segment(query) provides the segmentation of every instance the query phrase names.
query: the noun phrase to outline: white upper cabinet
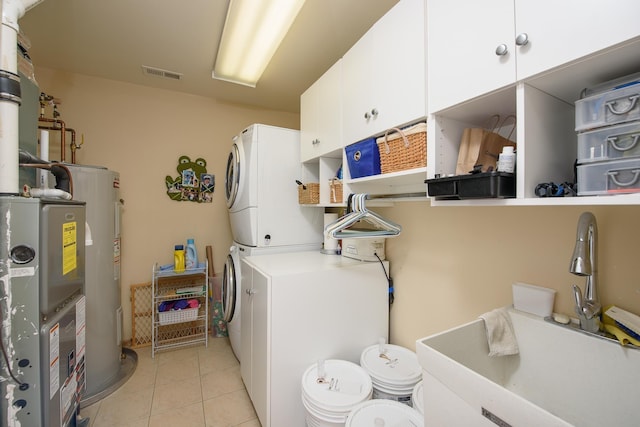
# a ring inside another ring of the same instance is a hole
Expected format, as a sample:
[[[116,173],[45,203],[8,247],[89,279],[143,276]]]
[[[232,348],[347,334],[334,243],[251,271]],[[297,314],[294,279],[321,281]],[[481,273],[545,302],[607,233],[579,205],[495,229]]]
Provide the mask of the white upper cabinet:
[[[640,16],[640,2],[633,0],[589,1],[580,0],[515,0],[515,37],[512,42],[521,42],[528,40],[526,44],[517,47],[517,78],[523,79],[625,41],[637,36]]]
[[[318,80],[301,95],[301,161],[304,162],[325,155],[342,147],[342,114],[341,73],[342,63],[340,59]]]
[[[458,0],[427,0],[427,17],[428,109],[431,113],[514,82],[516,78],[516,66],[514,53],[514,9],[513,0],[488,0],[480,1]],[[498,48],[500,53],[506,49],[502,56],[495,53]]]
[[[584,89],[640,71],[640,26],[635,22],[640,15],[640,3],[636,0],[612,0],[608,2],[576,0],[485,0],[481,2],[466,0],[427,0],[427,59],[428,69],[427,106],[429,111],[427,157],[427,178],[454,174],[462,135],[465,128],[485,126],[488,117],[494,114],[518,117],[514,140],[517,144],[516,165],[516,197],[506,199],[432,200],[432,205],[554,205],[639,204],[640,193],[605,196],[555,197],[536,197],[535,187],[542,183],[576,182],[574,164],[577,157],[577,141],[574,104]]]
[[[386,129],[414,121],[426,116],[425,87],[425,7],[424,0],[401,0],[368,31],[344,56],[342,61],[343,117],[343,144],[348,145],[376,134],[382,133]]]
[[[580,0],[486,0],[481,2],[464,0],[427,0],[428,78],[428,107],[430,112],[435,112],[554,68],[625,41],[637,36],[638,20],[638,0],[617,0],[606,3]]]

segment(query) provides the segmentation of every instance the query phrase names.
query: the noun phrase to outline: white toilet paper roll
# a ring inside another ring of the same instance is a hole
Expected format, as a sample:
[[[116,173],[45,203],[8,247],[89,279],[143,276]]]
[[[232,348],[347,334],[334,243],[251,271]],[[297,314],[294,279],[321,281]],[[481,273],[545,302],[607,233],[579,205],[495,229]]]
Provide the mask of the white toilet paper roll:
[[[338,246],[338,240],[327,236],[324,236],[324,251],[333,251],[337,250]],[[324,227],[334,222],[338,219],[338,213],[324,213]]]

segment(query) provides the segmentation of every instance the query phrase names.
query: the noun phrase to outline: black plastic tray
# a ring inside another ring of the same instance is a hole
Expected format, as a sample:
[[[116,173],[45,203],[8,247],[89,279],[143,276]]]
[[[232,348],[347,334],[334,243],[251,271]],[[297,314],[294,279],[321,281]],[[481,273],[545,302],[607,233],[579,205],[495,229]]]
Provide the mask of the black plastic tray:
[[[516,193],[516,182],[514,173],[499,172],[494,171],[482,173],[462,175],[450,177],[438,178],[426,180],[429,197],[433,197],[437,200],[456,200],[486,198],[514,198]]]

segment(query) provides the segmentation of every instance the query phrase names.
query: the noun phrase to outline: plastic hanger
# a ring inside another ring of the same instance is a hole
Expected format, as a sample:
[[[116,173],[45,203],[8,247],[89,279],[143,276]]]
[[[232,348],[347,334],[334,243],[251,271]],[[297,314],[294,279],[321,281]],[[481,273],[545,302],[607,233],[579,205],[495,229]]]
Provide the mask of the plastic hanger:
[[[365,201],[369,196],[366,194],[349,195],[349,207],[351,211],[334,222],[325,227],[325,235],[337,239],[348,238],[387,237],[394,237],[400,234],[402,227],[399,225],[382,217],[374,212],[367,209],[365,205]],[[360,222],[365,222],[373,226],[375,229],[363,229],[349,228]]]

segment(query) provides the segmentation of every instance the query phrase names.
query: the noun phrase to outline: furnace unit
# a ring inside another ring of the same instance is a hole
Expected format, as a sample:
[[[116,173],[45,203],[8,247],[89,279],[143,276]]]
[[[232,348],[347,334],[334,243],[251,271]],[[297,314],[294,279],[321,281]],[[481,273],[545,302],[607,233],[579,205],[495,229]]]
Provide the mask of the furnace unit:
[[[85,271],[85,203],[81,202],[2,196],[0,202],[0,308],[2,320],[1,343],[4,355],[0,363],[0,402],[1,416],[0,425],[19,426],[67,427],[76,425],[76,412],[85,388],[85,331],[86,305],[84,293]]]

